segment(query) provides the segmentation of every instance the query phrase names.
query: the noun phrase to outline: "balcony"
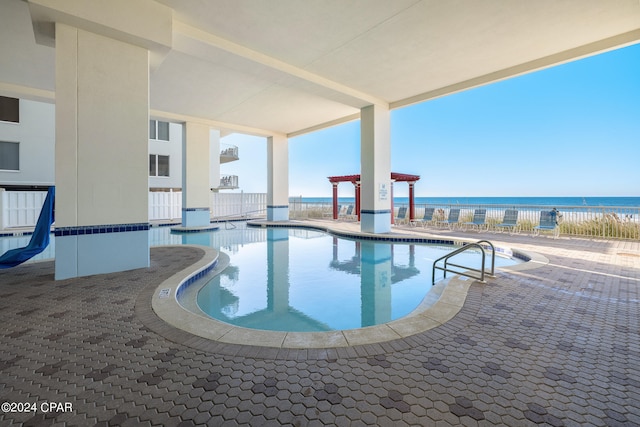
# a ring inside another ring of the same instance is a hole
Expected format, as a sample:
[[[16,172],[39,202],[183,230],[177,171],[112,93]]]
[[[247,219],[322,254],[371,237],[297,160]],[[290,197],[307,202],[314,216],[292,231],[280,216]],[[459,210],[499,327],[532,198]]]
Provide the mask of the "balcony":
[[[235,189],[239,188],[238,183],[238,176],[236,175],[222,175],[220,178],[220,183],[218,189],[218,190]]]
[[[221,144],[220,161],[221,164],[239,160],[238,153],[238,147],[233,145],[227,144]]]

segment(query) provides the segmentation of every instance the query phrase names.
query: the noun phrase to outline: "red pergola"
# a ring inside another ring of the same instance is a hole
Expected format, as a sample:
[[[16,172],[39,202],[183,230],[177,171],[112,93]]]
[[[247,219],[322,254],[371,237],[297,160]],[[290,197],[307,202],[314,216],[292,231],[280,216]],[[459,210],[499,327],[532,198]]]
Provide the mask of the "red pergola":
[[[338,219],[338,184],[341,182],[351,182],[355,187],[355,195],[356,203],[355,207],[358,219],[360,222],[360,181],[361,175],[356,175],[334,176],[328,178],[333,187],[333,220]],[[397,173],[391,172],[391,223],[394,223],[393,190],[393,182],[408,182],[409,186],[409,219],[413,221],[415,212],[414,193],[414,183],[420,179],[420,175],[414,175]]]

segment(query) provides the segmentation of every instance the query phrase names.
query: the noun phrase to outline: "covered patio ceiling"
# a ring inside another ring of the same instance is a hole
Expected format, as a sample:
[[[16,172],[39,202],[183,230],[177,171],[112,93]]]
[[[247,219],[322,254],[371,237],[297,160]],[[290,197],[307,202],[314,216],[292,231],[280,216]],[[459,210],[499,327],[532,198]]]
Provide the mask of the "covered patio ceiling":
[[[172,47],[167,51],[153,53],[150,86],[151,116],[177,121],[196,120],[228,132],[239,132],[258,135],[284,134],[290,137],[359,118],[360,109],[373,103],[398,108],[638,42],[640,38],[640,2],[636,0],[539,0],[535,1],[471,0],[272,0],[157,0],[173,10]],[[0,94],[51,101],[55,100],[53,48],[36,44],[29,5],[45,4],[52,0],[3,0],[0,4]],[[127,0],[114,0],[114,7],[126,6]],[[35,18],[46,26],[47,17],[45,13]]]

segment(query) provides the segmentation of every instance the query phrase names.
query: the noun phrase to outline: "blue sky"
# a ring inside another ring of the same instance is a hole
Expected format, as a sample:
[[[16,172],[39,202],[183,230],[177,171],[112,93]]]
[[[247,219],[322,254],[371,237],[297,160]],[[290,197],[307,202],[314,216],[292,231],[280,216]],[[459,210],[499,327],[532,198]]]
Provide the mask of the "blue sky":
[[[425,197],[520,196],[640,196],[640,45],[635,45],[396,110],[391,112],[391,165],[394,172],[417,174],[422,178],[416,185],[416,195]],[[329,197],[332,190],[326,176],[360,173],[360,129],[358,121],[289,139],[289,162],[290,196]],[[224,138],[221,142],[237,145],[240,151],[240,161],[221,166],[221,174],[238,174],[243,192],[266,192],[266,139],[235,134]],[[353,186],[345,182],[339,186],[339,196],[353,196]],[[395,187],[395,196],[407,196],[408,190],[404,183]]]

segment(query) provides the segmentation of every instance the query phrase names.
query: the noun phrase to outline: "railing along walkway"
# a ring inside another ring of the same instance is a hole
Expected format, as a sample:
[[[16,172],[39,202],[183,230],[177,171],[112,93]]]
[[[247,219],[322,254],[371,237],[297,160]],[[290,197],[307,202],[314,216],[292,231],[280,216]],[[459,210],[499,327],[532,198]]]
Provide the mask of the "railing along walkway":
[[[610,239],[621,239],[640,240],[640,207],[622,206],[555,206],[559,213],[558,229],[561,236],[577,236]],[[434,208],[434,222],[446,219],[451,208],[460,209],[459,224],[472,221],[474,210],[479,209],[486,209],[486,223],[489,231],[498,231],[495,226],[503,221],[506,210],[518,210],[518,232],[533,234],[534,227],[538,225],[541,211],[551,211],[554,206],[534,205],[496,205],[462,204],[447,205],[427,204],[416,204],[413,218],[422,218],[426,208]],[[297,200],[292,200],[289,205],[291,219],[316,219],[329,217],[332,210],[332,204],[319,202],[304,202]],[[407,205],[394,205],[394,217],[399,208]]]

